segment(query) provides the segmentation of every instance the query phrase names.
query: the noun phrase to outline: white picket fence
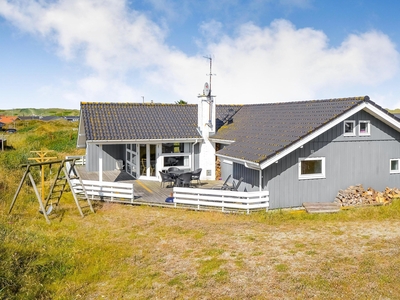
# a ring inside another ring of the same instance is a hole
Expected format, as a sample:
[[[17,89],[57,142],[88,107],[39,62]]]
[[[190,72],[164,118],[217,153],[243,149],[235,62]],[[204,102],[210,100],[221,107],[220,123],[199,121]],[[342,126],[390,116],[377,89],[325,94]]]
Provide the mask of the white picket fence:
[[[269,191],[245,192],[232,191],[209,189],[187,188],[173,187],[174,204],[176,208],[177,205],[183,205],[198,209],[207,209],[216,208],[220,209],[224,212],[234,210],[242,210],[247,212],[247,214],[252,210],[268,209],[269,205]]]
[[[111,202],[128,203],[134,203],[134,186],[132,183],[110,182],[103,182],[86,180],[82,180],[85,189],[87,194],[91,200],[102,200]],[[78,179],[71,179],[71,181],[75,194],[83,194],[83,189]]]

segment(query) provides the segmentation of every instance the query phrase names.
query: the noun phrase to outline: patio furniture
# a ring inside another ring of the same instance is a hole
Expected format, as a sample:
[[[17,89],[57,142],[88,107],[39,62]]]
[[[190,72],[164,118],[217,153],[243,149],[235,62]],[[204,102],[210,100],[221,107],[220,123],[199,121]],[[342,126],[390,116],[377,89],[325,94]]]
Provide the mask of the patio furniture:
[[[228,190],[232,187],[228,185],[228,182],[231,177],[231,175],[229,175],[226,179],[222,186],[216,188],[212,188],[215,189]]]
[[[177,180],[179,176],[180,175],[184,173],[185,173],[185,171],[178,168],[172,167],[173,168],[169,168],[167,173],[174,179],[174,185],[177,185]]]
[[[164,183],[174,183],[175,181],[175,179],[171,176],[172,175],[168,173],[164,173],[160,171],[159,171],[161,178],[161,184],[160,182],[161,187],[164,187]]]
[[[203,168],[199,168],[195,170],[192,173],[192,179],[191,179],[192,181],[197,180],[197,184],[200,184],[201,186],[200,176],[202,169]]]
[[[169,169],[168,167],[168,172],[178,171],[182,171],[177,167],[170,167]]]
[[[232,187],[229,189],[232,191],[238,191],[238,189],[241,183],[244,179],[242,176],[238,181],[237,183],[233,182],[232,183]]]
[[[186,185],[191,186],[192,174],[192,172],[186,172],[181,174],[177,177],[176,184],[177,186],[181,186],[184,187]]]
[[[141,161],[142,172],[141,173],[142,175],[146,175],[147,173],[147,168],[146,159],[142,158]],[[153,176],[154,174],[155,169],[154,169],[153,165],[150,165],[150,176]]]

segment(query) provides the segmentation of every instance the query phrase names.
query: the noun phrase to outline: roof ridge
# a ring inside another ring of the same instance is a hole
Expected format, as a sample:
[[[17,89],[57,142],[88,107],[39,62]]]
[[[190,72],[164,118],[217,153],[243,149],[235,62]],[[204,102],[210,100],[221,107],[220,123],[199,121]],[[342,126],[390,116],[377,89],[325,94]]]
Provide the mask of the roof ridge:
[[[99,104],[99,105],[103,104],[110,105],[123,105],[142,106],[194,106],[196,105],[197,107],[197,104],[187,104],[181,105],[183,104],[169,103],[151,103],[147,102],[143,103],[137,102],[82,102],[79,104],[84,105],[94,105]]]
[[[322,99],[306,100],[293,101],[279,102],[258,103],[246,104],[242,105],[244,106],[248,106],[265,105],[287,104],[300,104],[314,102],[323,102],[342,101],[347,101],[351,100],[360,101],[367,101],[371,102],[370,97],[366,95],[366,96],[345,97],[339,98]]]

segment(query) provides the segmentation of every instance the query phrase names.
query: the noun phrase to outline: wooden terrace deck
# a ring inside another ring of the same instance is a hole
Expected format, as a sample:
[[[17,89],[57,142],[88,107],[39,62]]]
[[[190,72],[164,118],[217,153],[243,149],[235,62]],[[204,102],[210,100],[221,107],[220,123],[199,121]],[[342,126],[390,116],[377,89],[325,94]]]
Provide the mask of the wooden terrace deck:
[[[103,181],[112,182],[124,182],[133,183],[134,185],[135,203],[158,206],[173,206],[173,203],[166,203],[165,199],[170,196],[173,191],[172,186],[161,187],[160,183],[159,181],[143,180],[137,180],[124,171],[115,170],[111,171],[103,171]],[[91,180],[98,181],[99,179],[98,172],[87,172],[83,166],[76,166],[77,169],[80,175],[83,180]],[[202,181],[201,187],[200,185],[193,185],[197,188],[209,188],[222,185],[224,181]]]

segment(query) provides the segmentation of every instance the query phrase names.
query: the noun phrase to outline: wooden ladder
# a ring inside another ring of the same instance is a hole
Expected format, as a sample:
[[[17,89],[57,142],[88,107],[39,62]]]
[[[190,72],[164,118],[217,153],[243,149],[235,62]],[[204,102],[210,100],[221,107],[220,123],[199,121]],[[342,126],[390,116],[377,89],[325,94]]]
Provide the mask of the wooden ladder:
[[[48,205],[52,205],[54,200],[56,206],[58,206],[62,195],[65,189],[67,183],[69,185],[77,207],[82,217],[84,216],[81,205],[80,205],[78,196],[75,192],[74,185],[71,181],[71,179],[77,179],[82,187],[82,193],[81,193],[82,198],[86,199],[89,209],[94,213],[93,207],[84,187],[83,183],[75,166],[76,159],[73,159],[71,165],[69,165],[69,161],[63,160],[58,169],[56,178],[51,187],[47,198],[45,204],[45,209],[47,209]]]

